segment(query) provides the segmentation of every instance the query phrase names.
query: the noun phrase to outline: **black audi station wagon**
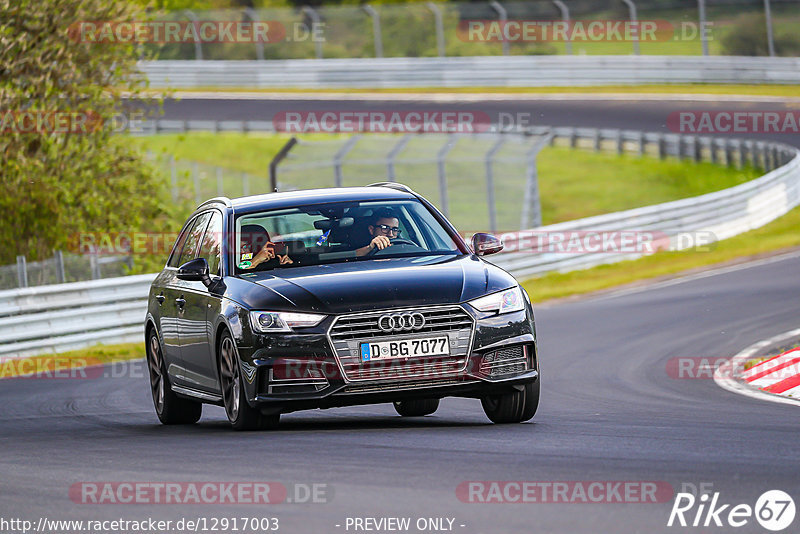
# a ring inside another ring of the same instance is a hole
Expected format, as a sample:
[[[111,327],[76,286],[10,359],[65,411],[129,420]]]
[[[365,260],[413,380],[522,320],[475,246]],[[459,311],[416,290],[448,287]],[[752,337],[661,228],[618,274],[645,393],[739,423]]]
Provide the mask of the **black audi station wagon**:
[[[257,429],[277,426],[281,414],[306,409],[391,402],[400,416],[423,416],[435,412],[441,398],[449,396],[479,398],[487,417],[496,424],[529,421],[538,408],[540,385],[534,315],[529,297],[510,274],[484,260],[483,256],[501,251],[502,243],[490,234],[474,234],[470,248],[447,220],[432,204],[402,184],[383,183],[365,187],[282,192],[236,199],[216,198],[201,204],[183,227],[163,271],[156,277],[150,289],[145,331],[150,382],[156,413],[164,424],[190,424],[199,421],[203,403],[222,405],[235,429]]]

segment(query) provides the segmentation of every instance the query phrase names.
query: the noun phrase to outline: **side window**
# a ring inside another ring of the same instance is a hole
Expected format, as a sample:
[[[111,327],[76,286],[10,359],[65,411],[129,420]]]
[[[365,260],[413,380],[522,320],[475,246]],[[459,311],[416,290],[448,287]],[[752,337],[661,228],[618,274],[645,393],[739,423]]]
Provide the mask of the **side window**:
[[[197,219],[194,219],[187,224],[177,239],[167,264],[170,267],[178,267],[181,254],[183,248],[187,238],[193,227]]]
[[[181,265],[196,257],[201,239],[206,228],[211,213],[210,211],[200,215],[197,219],[187,238],[182,250],[178,264]]]
[[[220,269],[221,257],[222,231],[222,216],[220,212],[214,211],[202,241],[199,257],[205,258],[208,262],[210,275],[221,275]]]

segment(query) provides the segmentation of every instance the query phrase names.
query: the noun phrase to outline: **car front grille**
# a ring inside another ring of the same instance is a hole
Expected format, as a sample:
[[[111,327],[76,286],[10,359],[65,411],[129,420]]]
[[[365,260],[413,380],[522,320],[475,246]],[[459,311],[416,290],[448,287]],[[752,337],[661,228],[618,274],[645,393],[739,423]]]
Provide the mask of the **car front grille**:
[[[329,337],[346,380],[372,380],[422,378],[435,380],[444,376],[450,376],[464,369],[469,352],[474,324],[473,318],[459,306],[395,310],[387,310],[341,316],[335,320],[329,332]],[[434,334],[446,334],[449,339],[450,355],[425,357],[389,359],[370,362],[361,362],[360,344],[366,342],[426,338]],[[414,329],[386,332],[377,325],[383,315],[420,313],[425,319],[425,325]]]
[[[528,367],[527,351],[530,350],[524,344],[511,347],[503,348],[495,351],[489,352],[483,355],[480,369],[482,373],[490,377],[494,377],[517,374],[526,371]]]

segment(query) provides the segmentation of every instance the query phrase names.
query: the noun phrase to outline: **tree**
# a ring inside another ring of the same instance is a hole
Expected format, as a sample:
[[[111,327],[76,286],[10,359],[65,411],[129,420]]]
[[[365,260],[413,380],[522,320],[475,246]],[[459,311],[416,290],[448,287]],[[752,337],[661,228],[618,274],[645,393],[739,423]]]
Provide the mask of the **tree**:
[[[111,232],[139,230],[159,217],[162,182],[153,171],[113,128],[131,109],[125,106],[124,94],[139,98],[147,83],[136,69],[138,51],[135,44],[123,42],[85,42],[74,29],[82,21],[137,21],[145,18],[142,5],[123,1],[91,0],[0,0],[0,146],[3,194],[0,198],[0,264],[11,263],[19,253],[34,259],[50,256],[54,249],[65,249],[79,232]]]

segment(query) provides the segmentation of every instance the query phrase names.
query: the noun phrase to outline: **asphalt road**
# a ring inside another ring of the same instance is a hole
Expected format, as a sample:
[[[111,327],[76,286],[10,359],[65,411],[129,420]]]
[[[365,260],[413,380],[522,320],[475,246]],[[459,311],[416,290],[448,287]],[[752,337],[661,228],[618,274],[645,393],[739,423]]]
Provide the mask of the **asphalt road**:
[[[758,340],[796,327],[800,313],[799,257],[641,291],[543,307],[536,310],[545,387],[540,411],[531,423],[507,426],[489,425],[477,400],[445,399],[435,416],[402,421],[388,404],[285,415],[280,430],[260,433],[231,432],[220,408],[207,408],[200,424],[186,428],[160,426],[153,411],[146,378],[137,363],[95,379],[19,379],[3,381],[1,389],[0,517],[84,519],[273,516],[280,518],[280,533],[344,533],[347,516],[455,517],[454,531],[466,533],[529,532],[614,533],[696,530],[666,527],[672,503],[479,504],[459,502],[455,490],[462,481],[663,481],[679,492],[683,484],[711,483],[723,503],[754,503],[762,492],[776,487],[800,498],[796,408],[727,393],[708,379],[677,379],[667,372],[668,360],[677,357],[727,357]],[[69,486],[84,481],[270,481],[327,485],[330,503],[254,505],[98,505],[74,503],[69,496]],[[740,532],[765,532],[752,520]]]

